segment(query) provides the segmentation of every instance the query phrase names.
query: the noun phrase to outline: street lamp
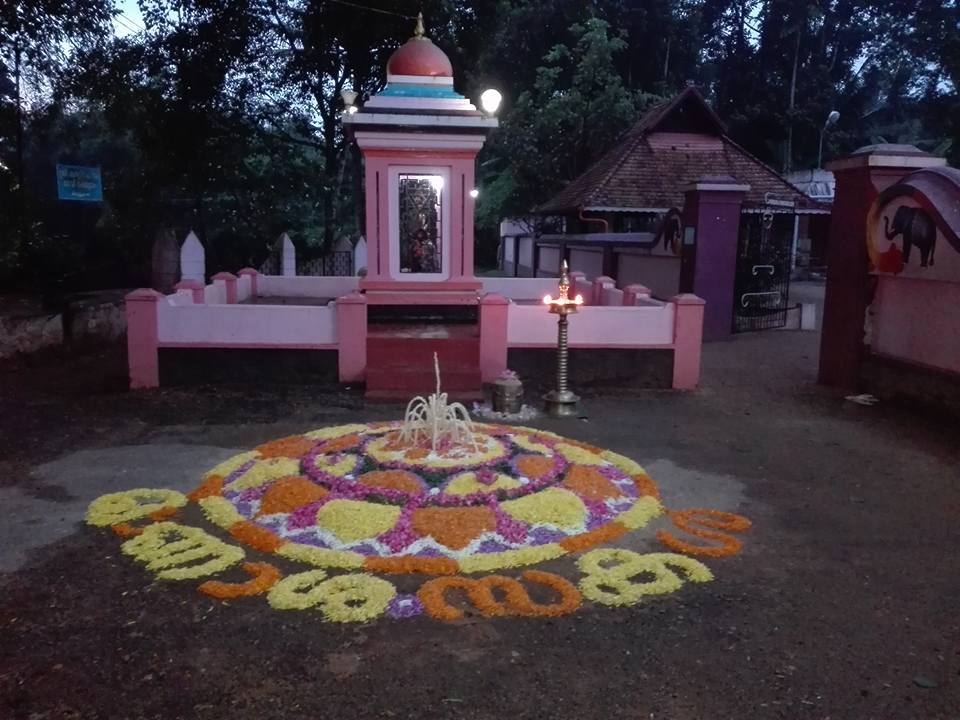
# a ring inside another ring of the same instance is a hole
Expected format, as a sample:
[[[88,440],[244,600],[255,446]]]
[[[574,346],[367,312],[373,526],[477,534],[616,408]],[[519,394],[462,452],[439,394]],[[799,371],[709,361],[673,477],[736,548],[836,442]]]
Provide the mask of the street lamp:
[[[822,169],[822,161],[823,143],[824,135],[827,129],[838,121],[840,117],[840,113],[834,109],[828,115],[820,133],[818,155],[818,162],[817,169]]]
[[[483,91],[480,97],[480,102],[482,110],[489,116],[495,115],[502,101],[502,94],[496,89],[491,88]]]
[[[348,114],[353,114],[357,112],[359,108],[354,104],[359,94],[353,90],[345,89],[341,91],[341,97],[344,103],[344,112]]]
[[[577,295],[573,298],[569,298],[570,282],[567,261],[562,261],[559,288],[559,295],[556,299],[548,295],[544,296],[543,303],[549,307],[549,313],[558,315],[558,337],[556,389],[544,396],[546,410],[548,414],[558,417],[574,415],[579,398],[568,389],[568,314],[576,313],[583,300],[582,295]]]

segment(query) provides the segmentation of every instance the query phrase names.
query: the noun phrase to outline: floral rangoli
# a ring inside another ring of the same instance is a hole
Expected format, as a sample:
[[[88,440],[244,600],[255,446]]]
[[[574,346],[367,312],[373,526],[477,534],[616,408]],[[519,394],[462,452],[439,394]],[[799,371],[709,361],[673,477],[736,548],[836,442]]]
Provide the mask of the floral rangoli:
[[[200,592],[221,598],[263,595],[275,609],[317,608],[331,621],[368,621],[384,615],[400,619],[424,613],[445,621],[463,616],[462,608],[448,601],[459,593],[484,616],[554,616],[576,611],[584,598],[603,605],[632,605],[647,596],[675,591],[685,583],[712,580],[711,571],[693,556],[720,557],[739,552],[742,542],[729,533],[745,531],[750,522],[738,515],[699,508],[672,512],[663,509],[656,484],[636,462],[618,454],[547,432],[528,428],[475,424],[471,442],[430,447],[402,442],[401,423],[371,423],[331,427],[271,442],[231,458],[208,471],[199,487],[187,496],[170,490],[136,490],[102,496],[91,504],[87,518],[91,525],[109,527],[126,540],[122,550],[164,580],[203,579]],[[664,513],[680,534],[709,541],[706,545],[661,528],[655,538],[674,552],[641,554],[620,548],[592,549],[643,528]],[[572,553],[582,553],[576,565],[584,575],[578,585],[555,573],[527,569],[517,578],[500,575],[466,576],[534,565]],[[195,502],[210,523],[225,532],[214,534],[176,521]],[[401,574],[430,576],[415,593],[402,593],[387,577]],[[289,575],[274,564],[291,562],[310,567]],[[243,562],[249,551],[267,556],[264,562]],[[552,596],[554,601],[534,602],[528,589],[540,585],[535,597]],[[233,582],[208,577],[223,573],[239,577]]]

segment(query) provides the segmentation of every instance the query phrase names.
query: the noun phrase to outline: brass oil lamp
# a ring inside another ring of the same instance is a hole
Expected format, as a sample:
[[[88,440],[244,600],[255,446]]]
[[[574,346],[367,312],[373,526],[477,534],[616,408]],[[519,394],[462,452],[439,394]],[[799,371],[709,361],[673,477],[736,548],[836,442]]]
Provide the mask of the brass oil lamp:
[[[558,333],[556,389],[544,396],[546,412],[552,416],[564,417],[576,414],[579,397],[568,389],[568,315],[577,312],[578,308],[584,302],[581,295],[570,298],[570,280],[567,260],[561,263],[561,271],[559,285],[559,295],[556,299],[547,294],[543,299],[543,303],[549,307],[549,313],[558,315]]]

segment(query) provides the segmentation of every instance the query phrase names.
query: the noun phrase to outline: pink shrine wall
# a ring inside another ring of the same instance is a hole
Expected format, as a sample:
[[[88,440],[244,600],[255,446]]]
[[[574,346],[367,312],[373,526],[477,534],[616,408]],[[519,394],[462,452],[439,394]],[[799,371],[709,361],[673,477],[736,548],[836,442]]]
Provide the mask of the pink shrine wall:
[[[366,219],[368,250],[367,278],[360,283],[362,288],[381,288],[383,283],[403,282],[402,289],[415,290],[415,283],[392,277],[390,265],[392,251],[389,199],[390,167],[397,166],[444,167],[450,172],[450,255],[449,278],[442,282],[453,287],[458,283],[475,284],[474,257],[473,199],[469,194],[475,183],[475,151],[445,151],[373,149],[364,149],[365,169]]]

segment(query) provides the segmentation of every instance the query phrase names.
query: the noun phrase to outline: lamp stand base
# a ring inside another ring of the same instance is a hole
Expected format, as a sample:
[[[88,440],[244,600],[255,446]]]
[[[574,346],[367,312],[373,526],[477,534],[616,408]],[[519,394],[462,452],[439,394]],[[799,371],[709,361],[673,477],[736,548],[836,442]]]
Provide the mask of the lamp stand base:
[[[561,392],[554,390],[544,396],[545,410],[547,414],[555,417],[567,417],[576,415],[578,410],[577,405],[580,399],[578,396],[568,390]]]

